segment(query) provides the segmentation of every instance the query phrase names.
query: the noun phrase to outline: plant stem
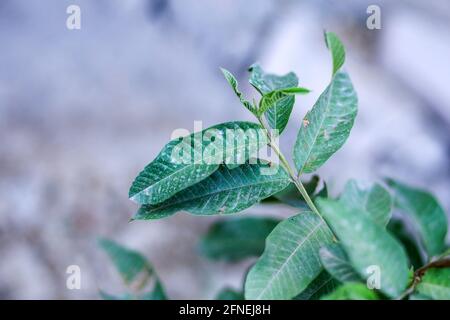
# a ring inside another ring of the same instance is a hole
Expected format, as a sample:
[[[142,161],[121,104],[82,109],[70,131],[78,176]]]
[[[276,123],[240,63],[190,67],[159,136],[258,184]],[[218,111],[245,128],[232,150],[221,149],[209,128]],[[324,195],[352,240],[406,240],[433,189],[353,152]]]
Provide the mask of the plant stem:
[[[426,271],[430,268],[446,268],[450,267],[450,259],[442,258],[444,259],[439,259],[431,262],[418,269],[414,272],[414,276],[413,280],[410,285],[397,299],[397,300],[401,300],[403,299],[410,294],[414,292],[415,288],[420,282],[422,278]]]
[[[410,286],[398,297],[394,300],[402,300],[409,295],[414,292],[416,286],[420,281],[420,279],[417,279],[415,276]]]
[[[261,116],[256,116],[259,122],[265,131],[268,139],[269,145],[276,154],[280,160],[282,165],[286,170],[289,174],[290,178],[313,212],[323,221],[325,225],[329,226],[320,213],[305,189],[300,179],[300,175],[296,175],[291,167],[285,157],[280,150],[278,145],[273,141],[270,131],[264,122]],[[336,239],[333,233],[334,241]]]

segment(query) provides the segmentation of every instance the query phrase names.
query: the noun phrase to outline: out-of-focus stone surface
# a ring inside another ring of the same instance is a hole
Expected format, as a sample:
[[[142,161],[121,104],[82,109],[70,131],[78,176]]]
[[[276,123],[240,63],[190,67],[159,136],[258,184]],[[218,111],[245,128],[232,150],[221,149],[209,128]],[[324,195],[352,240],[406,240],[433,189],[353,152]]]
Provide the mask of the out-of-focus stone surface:
[[[299,97],[291,121],[282,140],[282,148],[287,151],[294,141],[302,117],[326,85],[330,75],[330,59],[321,37],[324,28],[337,32],[346,44],[348,54],[346,68],[350,72],[359,96],[360,108],[355,127],[347,143],[320,171],[335,195],[348,178],[378,179],[387,174],[435,191],[446,210],[450,209],[449,135],[450,99],[446,86],[450,77],[448,60],[449,8],[432,1],[425,8],[422,1],[395,2],[382,1],[382,30],[370,31],[365,28],[366,10],[371,1],[349,1],[344,7],[339,1],[312,1],[307,3],[294,1],[78,1],[82,11],[82,30],[69,32],[65,26],[67,1],[19,1],[0,2],[0,36],[2,47],[0,61],[0,298],[97,298],[99,287],[111,293],[121,293],[124,287],[105,255],[96,246],[97,236],[106,236],[143,252],[153,263],[172,298],[211,298],[222,286],[229,285],[239,288],[245,271],[252,261],[245,261],[239,264],[212,263],[197,255],[196,248],[199,237],[215,219],[179,214],[162,221],[127,223],[136,206],[127,199],[128,186],[139,170],[156,155],[176,128],[193,129],[193,120],[203,120],[204,127],[234,119],[251,119],[240,106],[218,70],[221,65],[238,74],[243,91],[249,95],[255,94],[246,83],[244,68],[254,61],[260,61],[266,69],[275,72],[296,71],[302,84],[314,90],[310,95]],[[66,289],[66,267],[73,264],[80,265],[82,272],[82,290]],[[245,214],[265,214],[284,217],[295,212],[288,208],[256,206]]]

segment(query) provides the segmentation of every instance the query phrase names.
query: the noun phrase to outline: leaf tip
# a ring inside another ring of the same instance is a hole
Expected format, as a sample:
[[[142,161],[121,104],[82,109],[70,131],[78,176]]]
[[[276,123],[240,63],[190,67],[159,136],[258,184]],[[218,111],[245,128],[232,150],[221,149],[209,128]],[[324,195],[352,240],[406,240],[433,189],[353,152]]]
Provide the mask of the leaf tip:
[[[334,76],[339,69],[341,68],[345,61],[345,48],[342,42],[339,37],[335,33],[324,30],[324,34],[325,42],[327,47],[330,51],[332,56],[333,70],[332,75]]]
[[[108,246],[112,243],[113,243],[113,241],[107,238],[102,236],[98,236],[96,239],[97,245],[104,250],[107,251]]]
[[[323,31],[323,35],[325,43],[327,47],[328,48],[329,48],[328,43],[327,35],[328,33],[327,29],[324,28]]]
[[[228,81],[230,82],[231,79],[234,79],[234,77],[230,71],[225,68],[221,67],[219,67],[220,70],[224,76],[227,80]]]

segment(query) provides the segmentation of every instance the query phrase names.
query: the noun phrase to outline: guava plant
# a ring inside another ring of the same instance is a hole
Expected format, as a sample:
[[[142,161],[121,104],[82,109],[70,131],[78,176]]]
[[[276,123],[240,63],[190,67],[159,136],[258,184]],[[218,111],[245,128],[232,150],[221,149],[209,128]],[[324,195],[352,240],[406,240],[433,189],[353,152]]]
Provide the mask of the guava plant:
[[[303,175],[313,173],[325,163],[347,140],[357,114],[357,96],[349,76],[343,69],[345,58],[344,46],[334,33],[325,32],[325,42],[332,56],[332,69],[330,82],[313,106],[299,123],[299,129],[293,152],[293,167],[278,146],[278,137],[286,127],[295,102],[295,95],[307,94],[310,90],[299,86],[296,74],[276,75],[267,73],[257,64],[251,66],[249,82],[261,96],[258,102],[247,100],[239,90],[237,81],[229,71],[222,69],[223,74],[242,104],[255,118],[256,122],[237,121],[225,123],[170,141],[153,161],[145,167],[132,184],[128,196],[141,206],[132,220],[151,220],[164,218],[182,211],[201,216],[236,214],[260,202],[272,201],[297,208],[298,213],[284,220],[273,218],[240,215],[216,221],[200,241],[200,252],[212,260],[225,260],[231,263],[250,257],[259,257],[246,275],[242,290],[224,289],[217,298],[226,299],[450,299],[450,251],[446,244],[447,224],[446,214],[436,199],[428,192],[412,188],[392,179],[385,179],[380,183],[365,185],[351,179],[337,198],[328,195],[326,184],[318,191],[319,179],[316,175],[307,182],[302,181]],[[118,298],[166,299],[162,285],[148,261],[139,253],[126,249],[111,241],[103,239],[100,243],[113,260],[126,283],[136,282],[133,292]],[[276,160],[263,158],[261,150],[271,148]],[[151,278],[155,279],[149,291],[141,292]],[[115,297],[102,293],[105,298]]]

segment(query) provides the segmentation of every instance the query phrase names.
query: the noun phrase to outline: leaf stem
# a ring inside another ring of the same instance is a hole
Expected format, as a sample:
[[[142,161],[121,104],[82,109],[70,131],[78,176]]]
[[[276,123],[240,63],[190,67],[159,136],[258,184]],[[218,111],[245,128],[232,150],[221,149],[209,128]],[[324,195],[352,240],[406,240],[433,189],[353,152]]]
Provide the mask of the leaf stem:
[[[446,268],[450,267],[450,259],[446,259],[444,255],[443,259],[436,260],[425,265],[414,272],[413,280],[410,285],[396,300],[401,300],[403,299],[410,294],[413,293],[417,285],[421,282],[422,278],[426,271],[430,268]]]
[[[261,116],[256,116],[259,122],[265,131],[268,139],[269,145],[276,154],[280,160],[282,165],[286,170],[289,174],[290,178],[311,209],[324,223],[326,225],[332,230],[328,224],[324,219],[320,213],[312,200],[308,194],[300,179],[300,175],[296,175],[283,154],[279,148],[279,146],[274,142],[270,131]],[[333,233],[334,241],[336,239]]]
[[[414,292],[416,286],[420,281],[420,279],[417,279],[414,275],[414,277],[413,281],[412,281],[410,286],[398,297],[394,300],[402,300],[409,295]]]

